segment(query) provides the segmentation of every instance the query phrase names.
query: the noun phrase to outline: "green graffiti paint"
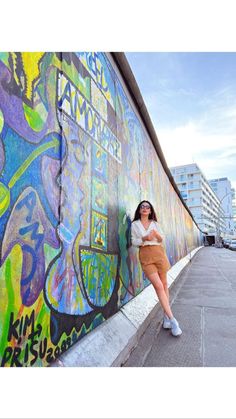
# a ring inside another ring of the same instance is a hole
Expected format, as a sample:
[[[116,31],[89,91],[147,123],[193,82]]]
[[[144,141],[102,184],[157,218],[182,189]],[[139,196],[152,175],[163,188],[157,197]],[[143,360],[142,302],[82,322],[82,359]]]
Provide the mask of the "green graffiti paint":
[[[29,125],[34,131],[39,132],[42,130],[46,120],[47,116],[47,112],[44,107],[42,103],[37,105],[37,110],[33,109],[29,106],[24,103],[23,102],[24,113],[25,111],[25,116]]]
[[[104,306],[108,302],[111,297],[114,288],[117,275],[118,259],[117,255],[97,253],[98,252],[82,249],[81,254],[82,269],[83,281],[89,298],[92,303],[97,306]]]
[[[1,61],[5,64],[8,69],[10,69],[9,60],[9,52],[0,52],[0,61]]]
[[[2,338],[0,344],[0,352],[2,356],[4,349],[7,344],[7,339],[8,327],[10,316],[10,312],[15,310],[14,303],[14,290],[12,284],[11,266],[11,262],[9,258],[8,258],[5,263],[5,274],[6,286],[8,297],[8,301],[7,310],[5,315],[5,319],[3,327],[3,331]]]

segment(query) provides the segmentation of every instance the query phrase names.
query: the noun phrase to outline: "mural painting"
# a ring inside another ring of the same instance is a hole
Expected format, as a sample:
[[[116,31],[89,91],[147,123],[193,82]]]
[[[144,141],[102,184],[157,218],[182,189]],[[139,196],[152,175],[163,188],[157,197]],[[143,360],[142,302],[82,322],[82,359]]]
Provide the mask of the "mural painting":
[[[47,366],[80,339],[116,312],[149,284],[142,272],[138,262],[137,249],[130,246],[130,224],[139,201],[146,198],[152,201],[157,210],[159,220],[166,235],[166,249],[172,265],[200,243],[199,233],[190,216],[179,200],[164,171],[155,150],[136,113],[109,54],[99,53],[18,53],[0,53],[0,365],[4,367]]]

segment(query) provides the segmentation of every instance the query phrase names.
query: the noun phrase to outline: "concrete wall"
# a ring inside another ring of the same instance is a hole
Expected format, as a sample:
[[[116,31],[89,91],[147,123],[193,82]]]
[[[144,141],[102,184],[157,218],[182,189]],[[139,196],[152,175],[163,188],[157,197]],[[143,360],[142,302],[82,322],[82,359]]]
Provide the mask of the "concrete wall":
[[[0,53],[0,310],[0,366],[46,366],[79,339],[116,312],[127,302],[141,292],[148,282],[142,273],[138,260],[137,249],[130,247],[130,224],[139,200],[149,199],[156,209],[159,221],[167,237],[166,249],[171,265],[200,244],[200,235],[195,224],[174,190],[160,162],[153,145],[135,109],[110,55],[97,53]]]

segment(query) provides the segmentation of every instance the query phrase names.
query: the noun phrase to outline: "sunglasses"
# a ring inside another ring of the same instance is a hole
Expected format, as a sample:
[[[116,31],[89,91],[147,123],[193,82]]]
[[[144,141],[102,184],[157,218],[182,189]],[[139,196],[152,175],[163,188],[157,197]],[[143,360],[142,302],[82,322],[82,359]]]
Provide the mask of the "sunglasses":
[[[141,204],[140,208],[143,209],[150,209],[150,205],[146,204]]]

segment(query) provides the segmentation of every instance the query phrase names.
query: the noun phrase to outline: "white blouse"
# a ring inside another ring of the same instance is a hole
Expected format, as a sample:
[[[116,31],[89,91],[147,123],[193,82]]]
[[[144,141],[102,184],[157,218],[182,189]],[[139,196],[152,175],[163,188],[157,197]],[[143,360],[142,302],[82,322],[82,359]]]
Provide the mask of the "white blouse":
[[[149,229],[145,229],[140,219],[133,222],[132,221],[131,228],[131,239],[132,245],[136,247],[150,245],[160,245],[164,243],[165,237],[162,230],[160,226],[157,222],[152,220],[148,228]],[[156,239],[149,241],[147,240],[143,242],[142,237],[147,235],[152,231],[150,230],[155,230],[160,234],[162,238],[162,242],[158,242],[158,240]]]

